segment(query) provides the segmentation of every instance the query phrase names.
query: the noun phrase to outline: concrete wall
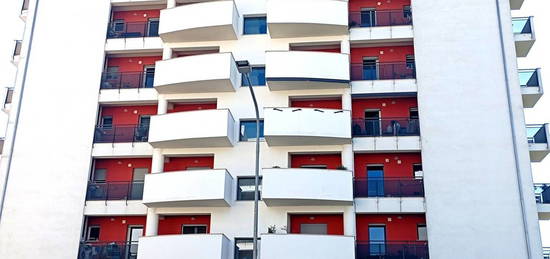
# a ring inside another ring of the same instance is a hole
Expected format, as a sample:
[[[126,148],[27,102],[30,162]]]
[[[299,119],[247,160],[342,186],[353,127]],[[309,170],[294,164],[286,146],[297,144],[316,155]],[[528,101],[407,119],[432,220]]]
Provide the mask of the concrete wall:
[[[422,137],[422,153],[424,170],[430,258],[528,258],[524,230],[528,231],[532,258],[541,258],[541,247],[536,210],[533,194],[529,159],[524,126],[522,101],[518,83],[511,20],[508,0],[499,0],[506,62],[504,68],[500,41],[496,6],[495,1],[466,0],[462,1],[413,1],[415,46],[418,84],[418,98]],[[521,210],[514,152],[515,147],[518,153],[519,173],[521,177],[525,208]],[[506,89],[505,72],[508,72],[510,91]],[[526,213],[527,229],[523,228],[522,213]],[[512,128],[516,131],[516,144],[513,143]],[[513,113],[514,119],[512,127],[508,111]],[[511,107],[507,102],[508,93],[511,97]]]

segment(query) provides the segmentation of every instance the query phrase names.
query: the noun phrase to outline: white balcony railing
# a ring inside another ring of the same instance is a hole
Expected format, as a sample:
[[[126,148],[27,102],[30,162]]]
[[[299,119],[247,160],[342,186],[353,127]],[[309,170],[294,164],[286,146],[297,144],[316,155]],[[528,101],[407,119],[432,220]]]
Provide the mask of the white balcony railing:
[[[229,147],[234,145],[236,136],[235,133],[235,121],[230,111],[226,109],[220,109],[218,110],[202,110],[172,113],[160,115],[152,116],[149,133],[149,143],[156,148],[189,148],[212,147]]]
[[[296,206],[319,205],[348,205],[352,203],[353,199],[353,192],[352,175],[351,171],[342,170],[312,169],[291,168],[287,169],[262,169],[262,200],[269,206]]]
[[[230,241],[224,234],[188,234],[186,235],[166,235],[142,237],[139,240],[138,258],[143,259],[174,258],[192,258],[225,259],[232,258],[231,253]]]
[[[355,258],[355,242],[354,237],[350,236],[328,235],[289,234],[283,235],[278,235],[266,234],[261,236],[261,240],[260,253],[263,259],[302,259],[306,258],[325,259],[336,259],[334,258],[350,259]]]
[[[231,201],[233,186],[233,177],[224,169],[213,169],[209,170],[192,170],[151,174],[148,174],[145,179],[143,194],[143,203],[149,207],[202,207],[206,206],[211,207],[229,206]]]
[[[156,62],[155,77],[154,81],[155,87],[159,93],[163,94],[186,93],[229,92],[234,91],[240,86],[241,78],[236,66],[232,53],[216,53],[214,54],[206,54],[175,58]],[[174,71],[180,71],[175,73]]]
[[[163,10],[161,12],[159,26],[159,34],[164,42],[188,42],[207,41],[236,40],[239,33],[240,21],[239,13],[233,1],[215,1],[211,2],[194,3]]]
[[[264,135],[269,146],[289,146],[312,145],[338,145],[351,143],[351,119],[349,110],[322,109],[306,108],[264,108]]]

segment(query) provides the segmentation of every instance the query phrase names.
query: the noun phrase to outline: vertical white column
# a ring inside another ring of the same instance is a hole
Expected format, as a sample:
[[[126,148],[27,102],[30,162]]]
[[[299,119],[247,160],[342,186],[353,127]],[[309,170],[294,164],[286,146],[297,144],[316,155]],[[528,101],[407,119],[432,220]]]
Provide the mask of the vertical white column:
[[[342,161],[342,165],[347,168],[347,170],[353,171],[354,169],[354,159],[353,148],[352,144],[346,144],[348,145],[344,145],[343,148],[341,156]]]
[[[163,96],[159,96],[158,99],[157,114],[162,115],[160,114],[165,114],[167,113],[168,105],[168,100],[166,100]]]
[[[167,0],[167,8],[172,8],[176,6],[176,0]]]
[[[152,164],[151,173],[159,173],[163,172],[164,166],[164,156],[162,153],[162,149],[158,149],[158,148],[153,150],[152,160]]]
[[[345,209],[343,217],[344,217],[344,235],[349,236],[356,236],[356,215],[355,208],[354,206],[350,206]]]
[[[173,58],[172,57],[173,52],[172,48],[165,46],[163,48],[163,58],[161,59],[166,60]]]
[[[342,95],[342,109],[345,110],[350,110],[351,112],[352,106],[352,102],[351,89],[349,88],[347,88]]]
[[[340,50],[341,48],[341,53],[346,54],[350,54],[350,50],[351,46],[350,45],[350,41],[346,39],[347,40],[342,40],[341,43]]]
[[[146,225],[145,236],[154,236],[158,234],[158,228],[159,216],[153,208],[148,208],[147,211]]]

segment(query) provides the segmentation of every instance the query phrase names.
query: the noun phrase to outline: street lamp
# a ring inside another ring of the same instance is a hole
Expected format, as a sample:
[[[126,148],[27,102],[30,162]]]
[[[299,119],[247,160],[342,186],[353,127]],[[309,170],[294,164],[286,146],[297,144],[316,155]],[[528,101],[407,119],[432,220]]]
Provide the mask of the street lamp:
[[[253,88],[249,76],[250,71],[251,73],[251,67],[248,60],[243,60],[239,61],[236,61],[237,68],[239,72],[243,75],[247,82],[253,102],[255,110],[256,120],[256,143],[255,166],[255,174],[254,209],[254,219],[253,242],[253,255],[252,259],[258,259],[258,209],[259,195],[258,191],[259,187],[259,157],[260,151],[259,147],[260,129],[260,125],[259,110],[257,102]]]

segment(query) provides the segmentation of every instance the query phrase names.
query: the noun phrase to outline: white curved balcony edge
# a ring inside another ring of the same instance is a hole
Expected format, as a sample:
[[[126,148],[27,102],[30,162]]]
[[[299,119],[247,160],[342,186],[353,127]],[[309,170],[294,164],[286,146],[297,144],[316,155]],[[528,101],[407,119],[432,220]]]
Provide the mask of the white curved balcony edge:
[[[353,236],[325,235],[291,234],[284,234],[280,235],[270,234],[262,234],[261,239],[260,253],[262,259],[302,259],[306,258],[325,259],[351,259],[355,258],[355,240]]]
[[[351,143],[351,120],[350,111],[346,110],[325,109],[303,108],[264,108],[264,136],[269,146],[291,146],[314,145],[339,145]]]
[[[189,148],[212,147],[230,147],[234,145],[235,141],[235,121],[230,111],[226,109],[219,109],[217,110],[204,110],[181,112],[152,116],[149,133],[149,143],[155,148]]]
[[[143,202],[147,207],[222,207],[230,206],[233,181],[232,177],[226,169],[213,169],[211,170],[191,170],[150,174],[146,175],[144,185]]]
[[[347,1],[329,0],[267,0],[267,22],[271,38],[296,37],[330,36],[333,35],[344,35],[348,33],[348,8]]]
[[[344,170],[311,169],[293,168],[287,169],[262,169],[262,200],[269,206],[307,206],[330,205],[351,205],[353,201],[353,187],[352,172]]]
[[[195,3],[184,5],[173,8],[161,10],[159,26],[159,34],[164,42],[188,42],[205,41],[236,40],[239,30],[240,18],[236,7],[233,1],[214,1],[210,2]]]
[[[240,75],[237,69],[232,53],[215,53],[175,58],[156,62],[155,77],[154,81],[155,87],[159,93],[164,94],[198,93],[215,92],[228,92],[235,91],[240,85]]]
[[[197,258],[220,259],[227,259],[231,257],[231,248],[229,239],[224,234],[188,234],[186,235],[166,235],[142,237],[139,238],[138,258],[143,259],[152,259],[165,258],[169,259],[178,258]]]
[[[348,88],[350,81],[350,71],[349,54],[309,51],[268,51],[266,54],[266,81],[271,91],[284,90],[326,89]]]

